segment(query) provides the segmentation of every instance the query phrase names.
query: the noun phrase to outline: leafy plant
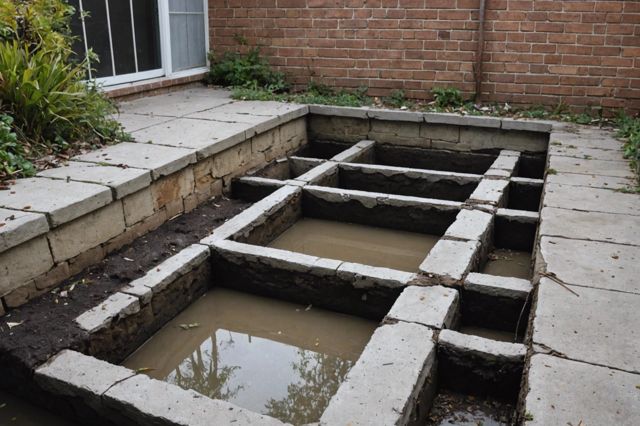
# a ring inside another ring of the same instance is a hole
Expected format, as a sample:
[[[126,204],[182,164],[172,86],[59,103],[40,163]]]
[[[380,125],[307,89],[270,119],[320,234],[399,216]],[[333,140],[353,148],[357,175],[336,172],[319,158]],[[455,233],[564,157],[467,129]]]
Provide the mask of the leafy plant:
[[[26,176],[31,176],[35,174],[35,168],[32,163],[25,158],[25,148],[22,144],[18,143],[17,135],[12,129],[13,117],[3,114],[0,117],[0,178],[5,177],[12,177],[18,174]]]
[[[284,92],[288,87],[284,74],[273,70],[266,59],[260,55],[260,49],[257,47],[250,49],[246,54],[235,52],[226,52],[217,58],[213,51],[209,53],[209,58],[211,65],[207,78],[208,83],[212,84],[235,87],[242,87],[256,89],[262,88],[274,93]]]
[[[640,118],[633,118],[621,112],[616,119],[616,123],[618,127],[618,136],[626,141],[625,142],[623,148],[625,157],[630,159],[633,167],[638,175],[638,180],[640,184]]]
[[[371,98],[367,96],[367,87],[361,87],[353,91],[348,91],[343,89],[336,92],[327,86],[322,84],[312,83],[307,91],[299,93],[274,93],[266,89],[257,88],[237,87],[233,90],[232,97],[236,99],[249,100],[271,100],[285,102],[291,102],[309,104],[317,104],[358,107],[372,104]]]
[[[69,31],[69,20],[75,9],[62,0],[4,0],[0,7],[0,111],[13,117],[10,125],[16,137],[15,141],[3,144],[0,153],[5,165],[5,174],[18,175],[27,175],[35,171],[19,159],[33,159],[45,154],[67,151],[75,146],[96,140],[101,143],[124,137],[120,124],[110,117],[116,110],[112,102],[105,97],[94,84],[86,81],[87,59],[79,60],[71,48],[74,39]]]
[[[397,89],[391,92],[390,96],[384,98],[385,103],[393,107],[398,108],[408,108],[413,106],[413,102],[409,101],[406,97],[405,90]]]
[[[436,87],[431,90],[431,92],[434,98],[434,103],[437,108],[455,108],[460,107],[464,105],[464,101],[461,93],[459,89],[451,87],[444,88],[440,87]]]

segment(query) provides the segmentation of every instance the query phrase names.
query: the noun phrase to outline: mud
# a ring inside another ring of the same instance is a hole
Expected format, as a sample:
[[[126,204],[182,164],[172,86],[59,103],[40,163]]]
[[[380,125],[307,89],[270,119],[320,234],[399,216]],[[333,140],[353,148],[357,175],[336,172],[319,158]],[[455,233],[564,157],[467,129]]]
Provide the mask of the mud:
[[[25,426],[72,426],[76,424],[61,418],[54,414],[28,403],[5,392],[0,391],[0,425]]]
[[[442,390],[437,395],[435,399],[430,413],[427,420],[426,425],[433,426],[447,426],[451,425],[466,426],[506,426],[514,424],[514,406],[495,399],[478,397],[456,393],[446,390]]]
[[[57,289],[67,291],[66,297],[62,297],[62,293],[49,292],[12,311],[0,320],[0,377],[0,388],[12,386],[19,393],[25,376],[30,375],[30,370],[64,348],[70,348],[82,351],[85,347],[87,336],[74,324],[74,319],[83,312],[95,306],[129,282],[145,274],[148,270],[187,246],[198,241],[226,220],[248,207],[249,203],[219,198],[206,203],[194,210],[162,225],[157,229],[108,256],[104,260],[62,283]],[[10,331],[5,322],[21,323]]]
[[[495,249],[489,253],[487,261],[481,271],[482,273],[491,275],[529,279],[531,278],[531,254],[527,252],[504,249]]]
[[[296,424],[317,421],[350,368],[358,358],[376,326],[375,322],[319,309],[309,306],[299,305],[223,289],[215,289],[206,294],[171,321],[123,363],[131,369],[145,368],[148,375],[198,392],[213,398],[227,400],[240,406]]]
[[[440,237],[433,235],[407,232],[354,224],[307,218],[303,218],[270,243],[270,247],[303,253],[315,256],[396,269],[411,272],[417,271],[420,264]]]

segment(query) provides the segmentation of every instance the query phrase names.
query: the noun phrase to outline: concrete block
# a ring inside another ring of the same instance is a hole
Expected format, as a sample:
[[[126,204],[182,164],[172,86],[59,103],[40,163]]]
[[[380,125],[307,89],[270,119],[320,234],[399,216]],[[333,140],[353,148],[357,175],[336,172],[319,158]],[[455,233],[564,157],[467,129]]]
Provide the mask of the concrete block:
[[[115,199],[120,199],[150,185],[151,181],[151,175],[148,170],[101,165],[74,161],[70,161],[67,165],[61,167],[45,170],[39,173],[38,176],[82,182],[99,184],[110,187],[114,193]]]
[[[403,425],[411,422],[421,390],[434,384],[436,356],[435,346],[432,340],[433,334],[427,327],[410,323],[400,322],[396,324],[384,325],[376,329],[360,358],[352,368],[320,419],[320,425]]]
[[[382,267],[377,267],[355,263],[347,262],[342,262],[337,269],[338,277],[347,280],[352,280],[355,288],[371,288],[383,286],[384,287],[394,288],[406,286],[409,282],[415,278],[415,274]]]
[[[0,301],[0,317],[3,317],[5,314],[5,310],[1,300]]]
[[[501,121],[499,118],[478,116],[463,115],[452,113],[425,113],[424,115],[426,123],[441,124],[445,124],[459,126],[472,126],[476,127],[501,128]]]
[[[336,175],[335,179],[337,182],[338,164],[332,161],[327,161],[313,168],[307,172],[295,178],[294,180],[303,182],[311,184],[317,184],[321,181],[327,178],[331,175]]]
[[[499,208],[496,212],[496,216],[512,221],[523,223],[536,223],[540,220],[540,215],[536,212],[503,208]]]
[[[537,263],[544,272],[553,273],[564,282],[575,285],[640,294],[640,282],[637,275],[637,267],[640,263],[640,247],[622,245],[591,241],[548,237],[541,237]]]
[[[633,245],[640,246],[640,225],[637,216],[594,212],[587,212],[549,207],[543,207],[541,211],[541,224],[538,233],[543,236],[552,236]]]
[[[150,424],[184,426],[208,426],[213,424],[226,425],[264,425],[275,426],[284,424],[269,416],[261,415],[234,405],[225,401],[210,399],[192,390],[186,390],[172,384],[150,378],[143,375],[138,375],[115,384],[103,394],[104,404],[133,424]]]
[[[571,173],[608,176],[624,178],[633,178],[633,173],[627,161],[610,161],[594,159],[575,158],[556,155],[549,155],[549,169],[553,169],[557,173]]]
[[[0,207],[18,210],[25,210],[42,213],[46,213],[49,222],[52,227],[58,226],[109,204],[112,200],[111,190],[106,186],[84,183],[44,178],[30,178],[26,179],[18,179],[9,191],[0,191]]]
[[[38,291],[46,290],[50,289],[70,276],[71,274],[68,262],[63,262],[56,265],[48,271],[41,275],[33,279],[34,285]]]
[[[356,118],[341,116],[330,115],[330,116],[311,114],[308,119],[309,140],[335,140],[355,143],[369,138],[369,131],[370,125],[368,119]]]
[[[306,119],[302,117],[295,120],[285,123],[280,126],[280,144],[289,149],[294,149],[308,142]]]
[[[24,304],[33,298],[42,293],[35,286],[33,279],[27,282],[20,285],[16,288],[7,294],[3,296],[4,302],[8,309],[16,308]]]
[[[501,118],[501,128],[505,130],[513,130],[524,131],[537,132],[548,133],[552,131],[553,125],[547,122],[533,121],[519,119],[505,118]]]
[[[154,294],[163,290],[181,276],[186,274],[207,260],[209,256],[209,247],[199,244],[194,244],[182,250],[150,270],[142,277],[135,280],[130,283],[129,287],[139,287],[144,286],[151,290]],[[129,294],[128,287],[124,287],[122,291]],[[143,292],[145,296],[149,293]],[[149,300],[144,300],[145,304]]]
[[[478,262],[478,257],[480,246],[480,241],[465,241],[439,240],[419,267],[420,271],[431,279],[430,280],[439,284],[451,286],[461,286],[464,278]]]
[[[291,186],[284,186],[265,198],[254,204],[215,229],[211,235],[201,240],[201,244],[210,245],[215,241],[229,238],[241,232],[251,224],[255,222],[264,221],[267,216],[272,212],[281,208],[287,204],[295,197],[300,195],[302,189]]]
[[[548,141],[548,135],[543,133],[526,132],[496,129],[497,128],[480,128],[474,125],[473,127],[462,127],[460,130],[460,142],[457,149],[463,150],[500,149],[505,149],[526,152],[534,152],[541,153],[547,151]]]
[[[527,280],[517,278],[496,276],[472,272],[466,278],[464,284],[464,290],[470,292],[476,293],[492,297],[506,298],[525,301],[533,289],[531,282]]]
[[[375,120],[384,121],[411,122],[421,123],[424,122],[424,114],[419,112],[409,111],[394,110],[376,109],[370,109],[365,112],[367,117]]]
[[[470,240],[485,242],[491,229],[493,218],[492,214],[478,210],[462,209],[458,214],[455,221],[447,230],[443,236],[449,239]]]
[[[581,422],[585,425],[608,425],[635,426],[640,415],[640,404],[638,404],[638,376],[616,370],[546,355],[536,354],[532,356],[527,378],[527,389],[525,395],[523,411],[526,426],[535,426],[579,424]]]
[[[108,363],[72,350],[63,350],[36,369],[34,376],[35,382],[46,391],[54,395],[81,400],[85,404],[100,412],[102,404],[101,397],[105,392],[117,383],[136,375],[136,373],[126,368]]]
[[[371,120],[371,127],[368,134],[370,139],[376,140],[379,143],[386,143],[396,145],[430,147],[429,140],[421,138],[420,133],[420,124],[412,122],[404,122]]]
[[[515,171],[519,161],[519,155],[514,155],[514,151],[504,150],[504,156],[501,151],[501,153],[492,164],[490,168],[493,169],[504,170],[512,172]]]
[[[543,277],[538,285],[537,298],[532,337],[534,348],[537,352],[553,351],[560,355],[574,360],[611,367],[634,373],[640,373],[640,337],[639,332],[640,320],[637,314],[637,308],[640,303],[640,295],[585,287],[569,286],[578,296],[549,278]]]
[[[53,262],[46,236],[40,236],[12,248],[0,254],[0,296],[5,295],[19,287],[27,281],[40,275],[48,271],[53,266]]]
[[[67,260],[89,249],[99,245],[118,235],[124,231],[125,225],[123,211],[121,202],[117,201],[108,206],[73,221],[51,231],[48,235],[49,242],[51,247],[51,252],[56,262]]]
[[[420,137],[434,141],[442,141],[449,142],[454,144],[459,142],[460,134],[460,128],[457,126],[445,124],[424,123],[420,127]]]
[[[213,177],[217,178],[233,174],[241,173],[241,168],[245,166],[249,167],[252,163],[253,158],[251,145],[251,141],[246,141],[229,149],[219,153],[213,159],[210,172]],[[264,161],[263,157],[260,161]]]
[[[109,327],[113,320],[121,319],[136,313],[140,311],[140,304],[138,298],[131,295],[118,292],[111,295],[101,303],[95,307],[83,313],[75,319],[76,324],[82,329],[91,334],[102,329]]]
[[[184,168],[188,165],[196,161],[196,155],[195,150],[142,143],[135,143],[124,142],[87,153],[73,158],[75,160],[93,163],[119,166],[123,165],[129,167],[150,170],[154,180],[173,173]]]
[[[369,109],[365,108],[343,107],[339,106],[319,105],[309,105],[309,114],[343,117],[365,119],[369,117],[368,115]]]
[[[49,230],[49,226],[45,215],[36,213],[25,212],[0,208],[0,253],[1,253],[43,234]]]
[[[180,201],[187,196],[194,192],[195,184],[193,172],[192,168],[187,168],[180,171],[164,177],[153,183],[150,189],[153,200],[154,210],[157,210],[176,201]]]
[[[447,329],[440,332],[438,339],[439,378],[441,386],[463,393],[476,393],[480,392],[498,397],[513,398],[518,391],[521,379],[527,347],[523,344],[503,342],[466,334]]]
[[[255,136],[251,140],[251,152],[255,155],[262,153],[263,155],[268,151],[275,149],[276,145],[280,143],[280,135],[278,129],[274,129]]]
[[[396,300],[386,317],[385,321],[393,321],[394,320],[415,323],[438,329],[451,327],[454,324],[459,313],[459,294],[456,290],[440,286],[425,287],[415,286],[407,286]]]
[[[547,184],[544,189],[543,204],[545,206],[588,211],[631,215],[640,216],[640,198],[635,194],[630,194],[613,191],[609,189],[590,188],[565,185]]]
[[[154,214],[154,201],[151,190],[150,188],[145,188],[122,199],[122,202],[126,226],[131,226]]]
[[[470,203],[488,204],[492,206],[501,206],[504,202],[504,195],[509,183],[507,180],[493,180],[483,179],[476,188],[469,198]]]

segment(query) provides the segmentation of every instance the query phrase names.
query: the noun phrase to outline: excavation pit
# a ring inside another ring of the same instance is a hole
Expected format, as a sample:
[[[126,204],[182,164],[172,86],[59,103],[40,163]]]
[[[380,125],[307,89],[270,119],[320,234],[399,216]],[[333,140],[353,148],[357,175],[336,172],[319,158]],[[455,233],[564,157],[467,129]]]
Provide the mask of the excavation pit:
[[[322,310],[311,306],[298,305],[222,289],[213,289],[174,318],[125,361],[123,365],[132,369],[149,368],[147,375],[197,392],[210,398],[228,401],[241,407],[295,424],[302,424],[317,421],[353,364],[357,360],[376,327],[376,322]]]

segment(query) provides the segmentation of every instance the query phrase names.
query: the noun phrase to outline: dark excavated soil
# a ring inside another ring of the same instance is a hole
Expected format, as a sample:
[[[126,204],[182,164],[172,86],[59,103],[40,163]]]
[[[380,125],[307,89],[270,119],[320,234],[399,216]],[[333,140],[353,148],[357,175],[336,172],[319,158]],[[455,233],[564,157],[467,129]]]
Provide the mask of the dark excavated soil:
[[[0,376],[7,380],[0,380],[0,388],[12,381],[17,382],[34,368],[62,349],[69,348],[81,350],[86,341],[87,336],[73,321],[78,315],[95,306],[129,282],[142,276],[145,272],[190,244],[197,242],[226,220],[248,207],[250,203],[217,197],[190,212],[175,218],[146,235],[110,255],[98,264],[88,268],[81,273],[65,281],[53,291],[47,293],[12,311],[0,320]],[[11,328],[8,323],[20,324]]]
[[[435,398],[430,412],[427,419],[426,425],[431,426],[443,426],[447,425],[468,426],[509,426],[514,424],[514,407],[510,404],[494,399],[477,396],[465,395],[445,390],[441,390]]]

